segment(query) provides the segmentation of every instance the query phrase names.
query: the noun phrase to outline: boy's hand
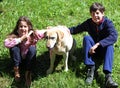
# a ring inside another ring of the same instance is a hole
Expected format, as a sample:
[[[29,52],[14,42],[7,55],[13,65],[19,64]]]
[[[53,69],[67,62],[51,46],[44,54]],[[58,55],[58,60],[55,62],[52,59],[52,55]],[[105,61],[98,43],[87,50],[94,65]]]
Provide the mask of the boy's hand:
[[[91,48],[89,52],[90,55],[94,54],[96,49],[96,48],[101,44],[97,43],[92,47]]]

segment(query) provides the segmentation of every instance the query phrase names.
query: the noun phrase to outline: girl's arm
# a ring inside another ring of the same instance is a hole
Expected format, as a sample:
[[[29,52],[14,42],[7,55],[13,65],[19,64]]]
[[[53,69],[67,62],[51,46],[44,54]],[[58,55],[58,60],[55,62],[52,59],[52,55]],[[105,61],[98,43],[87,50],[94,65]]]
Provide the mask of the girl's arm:
[[[5,39],[4,43],[5,47],[9,48],[13,47],[18,44],[21,43],[21,38],[8,38],[6,39]]]
[[[9,48],[13,47],[18,44],[20,43],[25,39],[30,36],[33,32],[34,31],[30,31],[28,35],[23,35],[22,37],[18,38],[9,38],[5,39],[4,43],[5,47]]]
[[[35,38],[38,40],[45,38],[44,37],[44,33],[47,31],[45,30],[35,30],[34,33]]]

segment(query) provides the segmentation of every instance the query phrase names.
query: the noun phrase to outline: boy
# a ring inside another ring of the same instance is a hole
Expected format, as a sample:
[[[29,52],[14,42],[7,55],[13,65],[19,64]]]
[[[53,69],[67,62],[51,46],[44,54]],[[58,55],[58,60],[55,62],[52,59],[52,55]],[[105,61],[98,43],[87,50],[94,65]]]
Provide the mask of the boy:
[[[103,5],[99,3],[94,3],[90,6],[90,10],[91,18],[86,20],[86,21],[79,25],[75,27],[71,27],[70,30],[71,34],[75,34],[80,33],[84,31],[88,32],[89,36],[84,36],[83,42],[84,58],[84,64],[86,65],[88,69],[86,83],[91,84],[93,80],[94,74],[96,67],[95,69],[96,64],[93,58],[93,56],[95,56],[100,57],[97,55],[101,55],[103,58],[104,56],[103,71],[105,75],[105,86],[107,87],[114,88],[118,87],[118,84],[113,81],[111,76],[112,70],[113,60],[113,56],[114,52],[113,45],[117,40],[118,34],[114,27],[113,23],[108,18],[104,16],[104,13],[105,9]]]

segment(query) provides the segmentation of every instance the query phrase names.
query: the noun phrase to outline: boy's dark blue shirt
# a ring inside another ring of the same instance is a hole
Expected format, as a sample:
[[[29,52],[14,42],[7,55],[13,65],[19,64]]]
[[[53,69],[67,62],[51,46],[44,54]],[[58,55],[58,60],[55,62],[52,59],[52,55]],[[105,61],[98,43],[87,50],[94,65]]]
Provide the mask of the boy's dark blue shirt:
[[[78,25],[75,27],[73,27],[69,28],[71,33],[71,34],[75,34],[80,33],[84,31],[88,32],[89,34],[93,39],[95,43],[99,42],[102,47],[108,46],[109,45],[113,45],[117,40],[118,34],[111,20],[110,20],[106,17],[104,17],[102,22],[98,25],[93,22],[92,19],[93,18],[88,19],[84,22],[82,24]]]

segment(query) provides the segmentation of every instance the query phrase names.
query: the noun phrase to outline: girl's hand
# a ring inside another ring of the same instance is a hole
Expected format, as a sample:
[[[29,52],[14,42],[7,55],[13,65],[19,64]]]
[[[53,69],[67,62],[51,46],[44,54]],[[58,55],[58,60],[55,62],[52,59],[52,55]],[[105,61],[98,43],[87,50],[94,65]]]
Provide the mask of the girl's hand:
[[[28,34],[24,35],[20,38],[21,40],[22,41],[26,39],[28,37],[34,32],[32,31],[31,30]]]
[[[33,34],[35,38],[39,40],[40,39],[44,38],[44,33],[47,31],[43,29],[41,30],[35,30]]]
[[[38,35],[39,30],[35,30],[33,34],[35,38],[39,38],[39,33]]]
[[[24,36],[20,37],[21,42],[27,38],[27,35],[22,35]]]
[[[34,31],[30,31],[27,36],[29,37],[33,32]]]

